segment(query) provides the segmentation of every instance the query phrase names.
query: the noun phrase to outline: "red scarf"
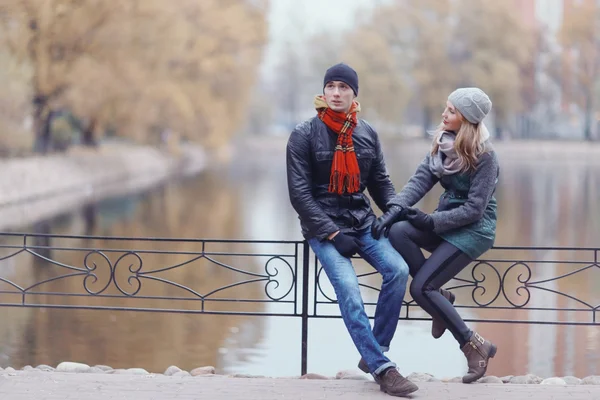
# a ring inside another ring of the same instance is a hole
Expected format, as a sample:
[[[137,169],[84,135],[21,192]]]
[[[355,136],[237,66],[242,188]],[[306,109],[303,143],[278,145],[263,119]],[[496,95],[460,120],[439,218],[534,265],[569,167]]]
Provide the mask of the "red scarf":
[[[318,117],[332,130],[338,135],[334,155],[330,177],[329,192],[339,194],[359,192],[360,186],[360,172],[352,139],[352,133],[357,124],[357,114],[360,110],[360,104],[356,101],[354,101],[348,113],[338,112],[334,111],[328,107],[323,96],[320,95],[315,98],[315,107],[318,113]]]

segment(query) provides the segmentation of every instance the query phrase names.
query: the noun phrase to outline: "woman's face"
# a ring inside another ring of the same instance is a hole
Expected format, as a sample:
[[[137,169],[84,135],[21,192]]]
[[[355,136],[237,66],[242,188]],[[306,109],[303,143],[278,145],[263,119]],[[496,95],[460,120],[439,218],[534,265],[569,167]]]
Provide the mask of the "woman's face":
[[[442,115],[442,122],[445,130],[449,131],[458,132],[461,126],[463,118],[462,116],[456,109],[451,102],[447,101],[445,110]]]

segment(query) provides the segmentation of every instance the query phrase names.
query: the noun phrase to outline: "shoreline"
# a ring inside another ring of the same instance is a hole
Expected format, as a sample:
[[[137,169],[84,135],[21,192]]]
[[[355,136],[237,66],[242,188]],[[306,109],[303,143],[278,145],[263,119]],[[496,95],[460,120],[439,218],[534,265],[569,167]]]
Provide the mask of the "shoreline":
[[[315,380],[346,380],[373,381],[372,377],[357,369],[339,371],[334,377],[326,376],[311,372],[301,376],[288,376],[276,377],[238,373],[234,374],[218,374],[213,366],[205,366],[196,368],[190,371],[183,370],[176,366],[170,366],[162,373],[153,373],[141,368],[119,368],[115,369],[109,366],[101,365],[90,366],[82,363],[65,361],[58,364],[56,368],[46,365],[40,365],[36,367],[26,366],[19,370],[10,367],[0,368],[0,376],[15,376],[20,373],[36,372],[72,374],[91,374],[143,376],[150,377],[159,376],[185,378],[194,377],[246,378],[276,380],[288,379]],[[502,377],[486,375],[473,384],[522,385],[539,385],[570,386],[589,385],[600,386],[600,376],[595,375],[579,378],[572,376],[542,378],[532,374],[516,376],[511,375]],[[468,386],[468,384],[463,384],[461,377],[439,379],[428,373],[415,373],[406,376],[409,380],[415,383],[442,383],[447,384],[456,383]]]
[[[600,164],[600,141],[591,142],[579,141],[539,140],[492,140],[492,144],[496,152],[503,160],[512,161],[519,161],[523,159],[538,162],[567,162]],[[288,138],[286,134],[276,136],[267,136],[240,138],[236,144],[237,156],[243,159],[249,154],[254,154],[258,150],[274,156],[284,157]],[[415,157],[420,159],[430,148],[431,140],[419,138],[397,138],[380,136],[382,147],[386,157],[391,157],[397,149],[401,148],[415,153]]]
[[[63,154],[0,160],[0,168],[3,172],[3,176],[0,180],[0,230],[17,229],[82,205],[111,197],[138,192],[152,187],[168,179],[195,175],[204,170],[207,164],[206,155],[201,148],[192,146],[184,148],[180,157],[171,156],[153,147],[124,144],[107,144],[95,149],[76,148]]]

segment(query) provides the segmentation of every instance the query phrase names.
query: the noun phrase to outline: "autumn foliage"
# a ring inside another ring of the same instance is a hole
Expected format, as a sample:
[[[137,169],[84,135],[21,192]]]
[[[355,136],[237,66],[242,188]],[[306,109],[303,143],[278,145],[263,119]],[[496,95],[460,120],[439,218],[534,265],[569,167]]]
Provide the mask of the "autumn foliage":
[[[266,35],[267,1],[223,0],[3,0],[0,6],[0,63],[9,67],[2,72],[0,78],[14,83],[8,100],[0,95],[0,104],[13,103],[0,110],[3,118],[19,122],[28,113],[33,116],[32,131],[43,146],[53,114],[67,111],[82,122],[84,141],[94,142],[108,131],[141,142],[154,142],[165,129],[178,136],[211,147],[217,147],[229,139],[242,122],[249,95],[256,78]]]

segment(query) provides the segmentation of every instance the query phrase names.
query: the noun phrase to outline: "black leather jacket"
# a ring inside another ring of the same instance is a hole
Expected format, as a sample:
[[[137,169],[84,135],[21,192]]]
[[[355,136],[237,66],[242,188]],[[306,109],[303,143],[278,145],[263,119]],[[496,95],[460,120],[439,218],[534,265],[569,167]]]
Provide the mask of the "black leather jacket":
[[[368,198],[364,192],[367,188],[371,197],[382,211],[386,211],[388,202],[396,193],[386,169],[383,155],[377,133],[366,121],[360,119],[353,133],[352,138],[360,169],[360,189],[358,193],[340,195],[328,192],[332,162],[337,139],[337,135],[332,131],[316,116],[296,126],[287,143],[287,177],[289,194],[292,205],[299,215],[303,236],[307,239],[315,237],[322,240],[335,231],[340,230],[345,233],[366,228],[371,224],[375,217]]]

